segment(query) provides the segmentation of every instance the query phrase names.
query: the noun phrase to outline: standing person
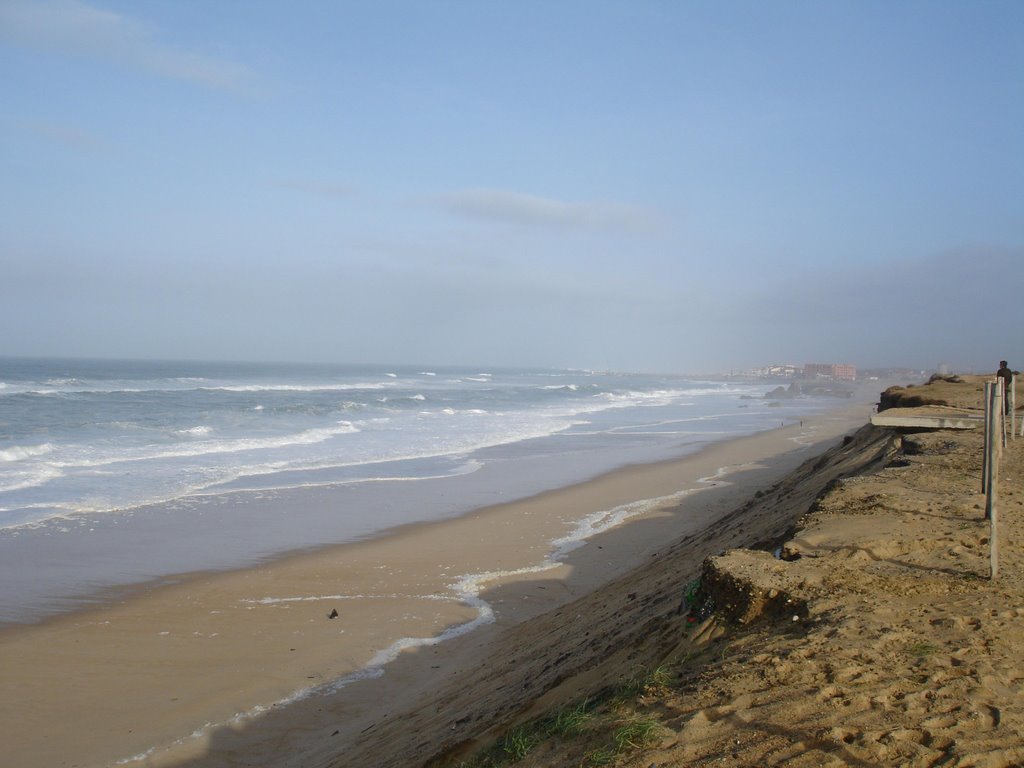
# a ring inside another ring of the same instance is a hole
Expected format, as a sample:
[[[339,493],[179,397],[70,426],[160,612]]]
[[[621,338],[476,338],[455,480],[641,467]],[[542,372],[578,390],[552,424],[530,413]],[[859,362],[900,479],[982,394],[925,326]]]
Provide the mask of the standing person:
[[[1008,366],[1007,361],[1002,360],[996,375],[1002,386],[1003,399],[1004,405],[1004,413],[1009,414],[1010,410],[1009,394],[1014,373]]]

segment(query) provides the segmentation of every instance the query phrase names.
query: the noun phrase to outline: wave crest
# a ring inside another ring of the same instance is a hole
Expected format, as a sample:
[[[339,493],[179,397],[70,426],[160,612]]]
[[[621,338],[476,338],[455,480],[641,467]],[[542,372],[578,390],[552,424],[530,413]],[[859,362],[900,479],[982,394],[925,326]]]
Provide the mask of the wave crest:
[[[22,460],[48,454],[54,450],[53,444],[48,443],[32,446],[15,446],[5,449],[0,449],[0,462],[10,462]]]

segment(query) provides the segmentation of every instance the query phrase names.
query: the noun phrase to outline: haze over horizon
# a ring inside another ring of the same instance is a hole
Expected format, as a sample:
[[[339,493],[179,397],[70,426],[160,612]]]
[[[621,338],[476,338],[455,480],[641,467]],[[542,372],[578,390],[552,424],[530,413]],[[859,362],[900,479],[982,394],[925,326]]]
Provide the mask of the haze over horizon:
[[[543,2],[201,3],[113,0],[0,0],[0,325],[0,355],[528,366],[687,372],[726,371],[777,362],[994,370],[1000,358],[1024,369],[1024,354],[1014,333],[1024,281],[1024,8],[1020,2]]]

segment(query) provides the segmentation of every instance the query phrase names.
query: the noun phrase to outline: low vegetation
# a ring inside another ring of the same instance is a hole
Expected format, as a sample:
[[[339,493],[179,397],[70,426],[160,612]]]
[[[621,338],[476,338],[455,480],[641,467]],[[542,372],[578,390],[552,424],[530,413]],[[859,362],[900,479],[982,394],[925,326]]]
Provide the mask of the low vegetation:
[[[687,668],[700,654],[687,654],[674,662],[653,668],[642,668],[595,695],[571,703],[530,722],[516,726],[490,746],[471,758],[448,763],[446,768],[503,768],[521,763],[532,757],[543,762],[541,755],[545,748],[558,748],[561,754],[572,753],[578,766],[610,766],[620,757],[655,743],[665,732],[657,716],[659,699],[679,689],[682,676]]]

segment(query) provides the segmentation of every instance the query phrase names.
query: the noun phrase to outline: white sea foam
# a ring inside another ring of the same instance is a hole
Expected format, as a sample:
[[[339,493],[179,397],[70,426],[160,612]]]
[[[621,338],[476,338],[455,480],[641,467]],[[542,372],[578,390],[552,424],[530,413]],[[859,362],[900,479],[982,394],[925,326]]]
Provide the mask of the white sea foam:
[[[439,413],[444,414],[444,416],[459,416],[466,414],[473,416],[487,416],[491,413],[478,408],[442,408]],[[424,411],[423,414],[429,414],[429,411]]]
[[[426,474],[450,477],[452,468],[481,450],[571,431],[575,440],[555,443],[554,450],[573,450],[592,434],[603,452],[620,436],[648,435],[643,442],[670,450],[700,438],[764,429],[762,409],[750,406],[746,423],[738,424],[733,394],[763,394],[766,386],[625,375],[516,371],[458,374],[419,369],[393,369],[394,375],[362,368],[328,373],[263,369],[135,367],[89,368],[87,374],[64,365],[41,374],[34,369],[21,378],[6,377],[0,390],[0,421],[15,428],[0,450],[0,492],[0,506],[10,510],[4,519],[35,519],[47,513],[115,512],[198,494],[208,497],[238,491],[260,493],[278,488],[420,479]],[[16,398],[33,390],[53,399],[25,409]],[[372,465],[410,460],[407,473],[395,464],[377,473]],[[688,429],[684,412],[705,421]],[[29,454],[45,441],[53,447],[49,453]],[[645,450],[626,439],[626,450]],[[666,411],[633,409],[666,405]],[[354,421],[335,423],[344,414]],[[721,431],[714,422],[724,416]]]
[[[140,450],[136,452],[113,455],[97,459],[80,459],[73,461],[54,462],[54,465],[62,468],[107,466],[113,464],[148,461],[156,459],[171,459],[272,449],[298,445],[308,445],[323,442],[342,435],[358,433],[361,429],[350,422],[342,421],[333,427],[315,428],[277,437],[228,439],[217,441],[207,441],[196,443],[182,443],[170,450]]]
[[[450,470],[437,473],[417,474],[404,476],[387,474],[356,477],[347,477],[343,479],[306,474],[306,470],[318,473],[355,466],[372,467],[374,463],[391,463],[406,459],[397,459],[384,462],[356,463],[330,463],[298,470],[298,479],[285,473],[293,471],[290,467],[275,463],[259,467],[246,467],[232,480],[225,480],[206,487],[194,489],[190,494],[197,496],[215,496],[225,492],[225,486],[237,480],[237,485],[230,487],[231,491],[258,493],[304,488],[350,486],[374,483],[400,483],[442,479],[470,474],[482,468],[484,463],[476,460],[465,460]],[[271,477],[272,482],[246,482],[247,478],[262,477]]]
[[[422,638],[402,638],[376,654],[366,667],[329,685],[328,690],[338,690],[353,682],[382,676],[386,665],[397,658],[404,651],[412,648],[436,645],[466,634],[484,625],[493,623],[496,617],[493,607],[479,596],[485,584],[497,580],[537,574],[559,567],[565,555],[582,545],[591,537],[621,524],[630,518],[678,500],[693,490],[684,490],[669,495],[635,502],[592,514],[577,523],[576,527],[567,535],[550,542],[552,549],[542,562],[533,566],[463,575],[451,587],[459,601],[477,610],[477,616],[472,620],[449,628],[437,636]],[[265,598],[261,601],[316,600],[320,597],[303,598]],[[429,596],[430,598],[448,600],[443,596]],[[719,472],[724,473],[729,468],[722,468]],[[712,481],[709,477],[699,482]]]
[[[683,396],[687,393],[680,390],[656,390],[647,392],[634,391],[620,392],[603,392],[595,394],[593,398],[607,403],[609,407],[626,407],[644,405],[666,405],[672,402],[675,398]]]
[[[198,390],[237,392],[243,393],[258,392],[323,392],[361,390],[378,390],[393,386],[392,382],[365,382],[360,383],[309,385],[275,384],[257,384],[213,386],[199,387]]]
[[[319,595],[290,597],[283,598],[267,597],[257,599],[245,599],[242,603],[258,605],[272,605],[302,602],[338,601],[376,599],[398,599],[409,596],[392,593],[393,594],[375,595],[349,594]],[[436,596],[427,596],[432,599]]]
[[[62,471],[50,465],[43,465],[26,470],[10,473],[5,472],[4,479],[0,481],[0,493],[17,491],[40,486],[63,475]]]
[[[543,387],[551,393],[541,401],[529,393],[542,389],[537,377],[508,381],[503,375],[480,373],[470,378],[489,387],[460,386],[450,378],[435,382],[418,379],[420,391],[404,389],[397,380],[372,381],[372,373],[325,384],[292,383],[285,377],[266,383],[194,377],[114,381],[74,379],[73,386],[97,388],[101,384],[118,393],[144,386],[144,391],[174,391],[185,405],[194,395],[210,419],[205,423],[183,428],[162,426],[140,411],[139,422],[99,421],[100,438],[61,442],[55,455],[45,457],[53,471],[46,476],[0,475],[0,483],[18,491],[58,479],[45,490],[46,503],[54,509],[103,512],[168,501],[193,493],[216,494],[218,489],[248,491],[244,478],[282,473],[281,482],[257,480],[255,490],[418,478],[367,477],[361,470],[331,477],[330,468],[368,466],[378,462],[468,456],[474,451],[548,436],[591,422],[591,431],[574,431],[574,435],[650,435],[666,439],[712,434],[705,430],[672,429],[672,419],[637,424],[633,416],[589,416],[597,413],[648,405],[692,406],[701,393],[722,394],[727,388],[717,384],[609,389],[619,379],[594,382],[564,378],[575,374],[559,374],[559,380]],[[211,400],[218,391],[280,392],[273,405]],[[92,488],[87,475],[108,467],[129,482]],[[438,386],[448,407],[422,411],[394,409],[400,403],[435,401],[434,387]],[[92,400],[58,406],[69,409],[104,407],[111,414],[126,413],[115,400]],[[41,497],[23,494],[17,500],[3,498],[4,506],[32,507]],[[323,423],[326,417],[357,410],[362,418],[353,422]],[[465,407],[493,399],[499,408],[459,407],[462,397]],[[0,453],[0,466],[12,465],[11,458]],[[251,422],[229,414],[248,411]],[[343,402],[330,394],[348,390]],[[366,433],[363,438],[340,439],[361,431]],[[572,397],[582,388],[591,397]],[[128,414],[144,406],[140,400]],[[274,434],[293,424],[294,430]],[[706,415],[709,421],[725,414]],[[167,436],[179,438],[166,444]]]
[[[77,380],[50,380],[11,388],[12,392],[1,392],[7,387],[0,387],[0,394],[28,394],[45,396],[87,394],[96,395],[187,392],[191,391],[251,393],[264,392],[280,392],[307,393],[359,390],[376,390],[394,386],[396,382],[364,382],[313,384],[272,383],[268,384],[218,384],[207,379],[183,377],[155,382],[136,382],[112,385],[108,382],[94,383]],[[171,381],[191,386],[166,386]]]
[[[14,446],[4,449],[0,449],[0,462],[13,462],[45,455],[50,453],[54,450],[54,446],[50,443],[43,443],[43,444],[28,446]]]
[[[267,705],[258,705],[237,714],[223,723],[209,722],[189,735],[161,748],[155,747],[127,758],[117,761],[115,765],[130,765],[144,762],[160,749],[172,748],[203,737],[215,729],[244,723],[272,709],[285,706],[317,694],[330,693],[358,681],[379,678],[384,674],[384,667],[399,656],[403,651],[412,648],[436,645],[467,633],[486,623],[494,622],[493,612],[488,609],[472,621],[449,629],[437,636],[421,638],[403,638],[375,655],[368,665],[330,684],[299,689],[289,696]]]
[[[797,435],[789,438],[790,441],[802,447],[808,447],[813,445],[813,439],[815,436],[817,431],[815,427],[810,427],[810,428],[802,431]]]

